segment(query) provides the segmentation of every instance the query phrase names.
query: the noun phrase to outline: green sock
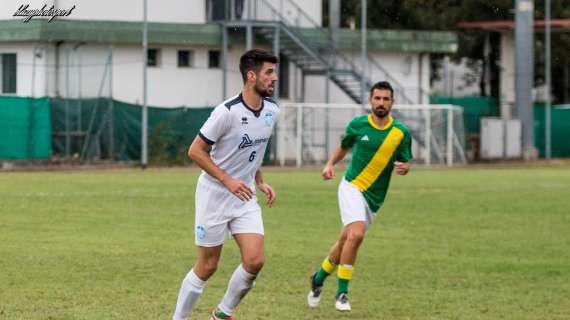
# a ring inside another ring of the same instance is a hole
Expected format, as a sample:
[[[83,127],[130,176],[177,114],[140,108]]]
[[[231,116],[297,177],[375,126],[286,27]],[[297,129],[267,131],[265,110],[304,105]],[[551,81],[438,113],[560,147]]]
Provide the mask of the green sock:
[[[322,286],[325,280],[330,274],[331,273],[328,273],[321,267],[317,273],[316,274],[314,279],[314,283],[319,286]]]
[[[316,274],[314,279],[314,283],[319,286],[322,286],[327,276],[328,277],[336,268],[336,264],[327,256],[323,261],[319,270]]]
[[[350,280],[344,279],[340,279],[339,277],[338,282],[338,288],[336,293],[336,297],[343,293],[348,294],[348,288]]]

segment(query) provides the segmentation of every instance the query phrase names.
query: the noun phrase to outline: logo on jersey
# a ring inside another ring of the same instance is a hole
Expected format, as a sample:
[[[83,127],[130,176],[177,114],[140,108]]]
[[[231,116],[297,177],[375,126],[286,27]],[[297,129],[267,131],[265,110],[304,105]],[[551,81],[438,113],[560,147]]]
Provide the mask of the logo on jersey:
[[[244,134],[242,138],[242,140],[238,147],[239,149],[243,149],[249,147],[258,145],[266,142],[270,139],[266,138],[258,138],[254,140],[251,139],[248,134]]]
[[[248,118],[246,117],[242,117],[241,120],[242,125],[248,124]]]
[[[269,112],[265,114],[265,122],[268,127],[271,127],[273,124],[273,114],[270,112]]]
[[[242,136],[242,141],[239,146],[240,149],[246,148],[252,146],[253,144],[252,140],[250,138],[247,134],[244,134],[243,138]]]
[[[369,141],[369,139],[367,135],[365,135],[359,140],[364,141]]]
[[[206,235],[206,231],[204,227],[202,225],[198,225],[197,227],[196,225],[196,235],[197,239],[202,240],[204,239]]]

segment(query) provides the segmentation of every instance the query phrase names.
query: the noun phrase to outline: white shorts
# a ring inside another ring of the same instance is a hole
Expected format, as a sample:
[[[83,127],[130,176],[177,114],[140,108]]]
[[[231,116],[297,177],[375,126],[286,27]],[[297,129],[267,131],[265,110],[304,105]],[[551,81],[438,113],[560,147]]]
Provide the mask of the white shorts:
[[[342,223],[345,226],[353,222],[360,221],[364,221],[368,227],[372,222],[375,216],[375,212],[370,209],[363,195],[358,188],[343,177],[339,185],[338,192],[338,199]]]
[[[195,196],[196,215],[195,216],[195,242],[197,246],[212,247],[221,245],[230,234],[249,233],[264,234],[263,222],[262,220],[261,209],[257,202],[257,198],[255,195],[248,201],[243,201],[232,194],[224,187],[216,183],[201,175],[198,180]]]

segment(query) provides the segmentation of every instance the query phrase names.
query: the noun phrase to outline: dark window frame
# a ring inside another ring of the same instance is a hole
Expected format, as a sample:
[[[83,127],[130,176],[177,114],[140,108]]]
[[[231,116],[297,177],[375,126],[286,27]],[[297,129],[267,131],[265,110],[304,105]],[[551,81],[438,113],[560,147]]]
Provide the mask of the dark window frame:
[[[0,94],[17,94],[17,53],[1,53],[0,56],[1,63],[0,66],[0,71],[2,79],[1,83]]]
[[[180,68],[190,68],[194,67],[194,51],[192,50],[181,49],[177,51],[177,66]],[[184,54],[188,55],[184,59]]]
[[[160,67],[161,65],[161,60],[162,50],[159,48],[148,48],[147,51],[147,66],[150,67]],[[152,59],[151,57],[151,52],[153,52],[156,54]]]
[[[217,69],[221,68],[222,64],[221,62],[222,56],[221,58],[222,55],[220,50],[209,50],[208,53],[208,68],[213,69]]]

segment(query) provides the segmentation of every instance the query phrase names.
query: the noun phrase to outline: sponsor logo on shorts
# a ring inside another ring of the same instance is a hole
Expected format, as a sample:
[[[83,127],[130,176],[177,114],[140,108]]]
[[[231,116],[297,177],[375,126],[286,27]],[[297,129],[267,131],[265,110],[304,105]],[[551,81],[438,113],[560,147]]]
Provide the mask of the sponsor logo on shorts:
[[[197,239],[202,240],[204,239],[206,235],[206,231],[204,227],[202,225],[198,225],[196,228],[196,235]]]

